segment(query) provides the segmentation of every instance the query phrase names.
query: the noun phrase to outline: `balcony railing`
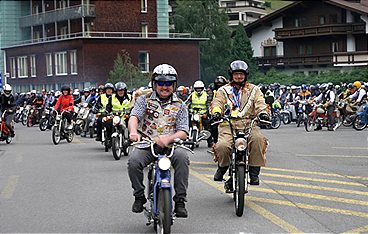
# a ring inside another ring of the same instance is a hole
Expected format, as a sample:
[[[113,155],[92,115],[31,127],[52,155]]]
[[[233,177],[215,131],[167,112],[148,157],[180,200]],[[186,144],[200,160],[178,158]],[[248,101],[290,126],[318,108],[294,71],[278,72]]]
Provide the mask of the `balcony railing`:
[[[275,37],[277,40],[293,38],[297,38],[309,36],[333,35],[346,34],[352,34],[365,33],[365,23],[348,23],[346,24],[340,24],[322,25],[305,27],[291,28],[279,28],[275,29]]]
[[[353,52],[338,52],[334,53],[333,58],[333,62],[335,66],[349,66],[356,65],[368,65],[368,51],[357,51]]]
[[[47,24],[56,22],[69,20],[78,19],[85,17],[96,17],[95,5],[90,4],[86,5],[80,5],[48,11],[37,14],[30,15],[26,16],[20,18],[20,26],[23,27],[37,26],[38,25]]]
[[[14,42],[12,46],[27,45],[48,42],[53,42],[71,39],[80,38],[85,38],[108,39],[164,39],[176,39],[203,40],[207,40],[204,38],[193,38],[190,33],[170,33],[166,34],[158,33],[152,33],[130,32],[104,32],[86,31],[85,33],[81,32],[69,34],[61,35],[54,36],[45,38],[41,38],[30,40]]]
[[[331,54],[323,54],[319,55],[315,55],[297,56],[288,57],[282,56],[278,57],[259,57],[257,58],[258,66],[262,67],[265,66],[288,66],[309,65],[321,65],[332,64],[333,62],[333,55]]]

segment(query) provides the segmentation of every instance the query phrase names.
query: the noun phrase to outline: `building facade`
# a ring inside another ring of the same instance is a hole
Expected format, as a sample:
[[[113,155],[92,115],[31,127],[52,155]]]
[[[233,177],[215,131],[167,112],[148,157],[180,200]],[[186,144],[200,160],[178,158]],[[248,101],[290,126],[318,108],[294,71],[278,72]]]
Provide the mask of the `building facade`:
[[[246,25],[257,20],[262,17],[266,15],[266,11],[264,5],[265,1],[263,0],[219,0],[219,3],[220,7],[226,9],[229,20],[228,25],[231,26],[236,26],[240,23],[244,25]]]
[[[266,71],[272,68],[289,73],[300,72],[307,74],[317,74],[322,71],[341,70],[349,70],[355,67],[363,67],[368,65],[368,0],[355,1],[335,0],[323,0],[319,1],[301,1],[295,2],[256,21],[244,27],[249,37],[260,69]]]
[[[171,63],[185,79],[180,80],[181,84],[188,85],[200,77],[199,50],[199,43],[201,39],[190,38],[189,34],[170,34],[168,19],[168,0],[133,0],[111,1],[75,0],[29,0],[28,5],[30,14],[19,17],[19,26],[22,32],[29,35],[29,40],[17,41],[12,45],[3,48],[6,52],[6,67],[10,77],[7,81],[13,86],[15,91],[21,92],[33,89],[59,89],[64,83],[80,89],[105,83],[108,78],[108,73],[113,67],[115,58],[120,51],[125,50],[129,53],[133,64],[137,65],[143,73],[149,73],[158,63]]]

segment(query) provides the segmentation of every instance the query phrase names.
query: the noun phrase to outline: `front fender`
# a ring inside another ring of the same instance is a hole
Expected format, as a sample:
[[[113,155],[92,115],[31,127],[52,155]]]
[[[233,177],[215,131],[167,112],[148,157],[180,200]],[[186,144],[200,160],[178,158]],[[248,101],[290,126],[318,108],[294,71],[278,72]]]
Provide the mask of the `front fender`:
[[[114,132],[111,137],[117,137],[118,136],[118,132]]]

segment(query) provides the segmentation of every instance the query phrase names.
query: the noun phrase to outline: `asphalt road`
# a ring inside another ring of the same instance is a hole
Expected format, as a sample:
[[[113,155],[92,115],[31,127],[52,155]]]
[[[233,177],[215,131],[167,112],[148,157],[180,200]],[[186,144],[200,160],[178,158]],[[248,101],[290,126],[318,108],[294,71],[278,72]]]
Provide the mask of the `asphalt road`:
[[[176,219],[171,232],[180,233],[341,233],[347,232],[368,233],[368,129],[360,132],[350,128],[341,128],[334,132],[322,131],[308,133],[302,128],[298,128],[294,125],[282,125],[278,130],[263,130],[270,142],[268,153],[268,166],[262,169],[261,186],[252,186],[246,198],[246,205],[243,217],[236,217],[231,196],[223,192],[223,184],[211,180],[217,167],[204,144],[195,150],[195,154],[191,156],[191,167],[187,206],[189,213],[188,219]],[[56,146],[52,144],[51,131],[42,132],[36,127],[28,128],[18,124],[14,141],[9,146],[4,142],[0,142],[0,232],[29,232],[48,233],[52,232],[83,233],[91,232],[116,233],[152,233],[154,228],[145,225],[146,219],[143,214],[133,214],[130,209],[134,199],[127,174],[127,157],[115,162],[111,152],[105,153],[102,146],[92,139],[78,137],[71,143],[62,142]]]

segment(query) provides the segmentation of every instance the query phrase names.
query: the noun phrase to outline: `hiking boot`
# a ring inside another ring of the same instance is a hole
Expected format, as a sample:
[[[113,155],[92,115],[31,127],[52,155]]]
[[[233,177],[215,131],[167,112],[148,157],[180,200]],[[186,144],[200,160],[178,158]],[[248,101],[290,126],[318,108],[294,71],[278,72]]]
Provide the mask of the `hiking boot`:
[[[140,213],[143,212],[144,208],[143,206],[147,201],[145,197],[135,197],[135,200],[132,207],[132,212],[136,213]]]
[[[249,169],[250,183],[248,184],[253,185],[259,185],[259,178],[260,170],[260,166],[249,166]]]
[[[179,200],[175,202],[175,207],[174,211],[176,215],[176,217],[182,218],[186,218],[188,217],[188,213],[185,207],[185,200],[183,199],[179,199]]]
[[[313,130],[315,131],[322,130],[322,126],[320,125],[319,125]]]
[[[214,176],[214,181],[223,181],[223,177],[228,169],[230,167],[228,166],[222,167],[218,166],[218,168]]]
[[[258,176],[256,177],[250,177],[250,183],[248,184],[253,185],[259,185],[260,184],[259,181],[259,177]]]
[[[226,193],[232,193],[234,192],[233,185],[233,181],[231,176],[226,182],[225,181],[224,188]]]

